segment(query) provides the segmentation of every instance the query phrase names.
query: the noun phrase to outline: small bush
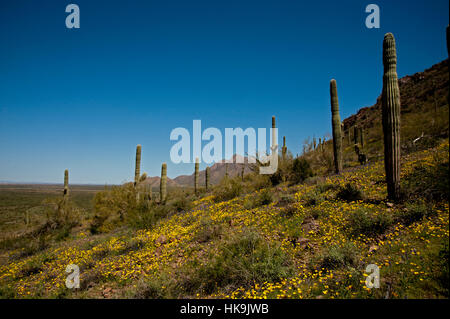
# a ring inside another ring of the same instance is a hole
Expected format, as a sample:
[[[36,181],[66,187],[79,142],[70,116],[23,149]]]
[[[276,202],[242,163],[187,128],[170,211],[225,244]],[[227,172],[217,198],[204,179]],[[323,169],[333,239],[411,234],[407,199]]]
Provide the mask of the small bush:
[[[305,158],[301,157],[294,159],[292,166],[291,174],[289,179],[294,183],[300,183],[304,181],[309,177],[311,177],[314,175],[309,163]]]
[[[172,294],[174,289],[173,285],[173,281],[165,272],[161,272],[161,274],[156,276],[140,280],[137,285],[135,290],[131,294],[130,298],[141,299],[166,299],[175,297]]]
[[[170,211],[168,206],[158,204],[153,202],[143,201],[136,206],[132,208],[127,212],[126,219],[127,223],[134,228],[139,229],[150,229],[161,219],[167,216],[168,212]]]
[[[256,205],[259,206],[267,205],[273,202],[273,196],[270,190],[268,189],[263,189],[257,196],[256,201]]]
[[[252,231],[247,230],[242,233],[232,235],[220,245],[219,252],[211,255],[208,262],[194,262],[190,267],[193,272],[185,276],[185,281],[182,285],[183,289],[191,293],[198,292],[209,294],[213,292],[218,288],[224,288],[229,291],[241,287],[249,287],[255,283],[274,282],[287,277],[292,273],[292,263],[287,256],[279,246],[275,246],[269,243],[257,233]]]
[[[333,190],[337,188],[337,186],[333,184],[329,183],[318,183],[316,187],[317,192],[322,193],[324,193],[330,190]]]
[[[423,202],[419,202],[417,203],[408,203],[403,210],[396,214],[396,219],[405,225],[409,225],[413,223],[421,220],[425,217],[429,217],[433,214],[432,210],[428,205]]]
[[[314,206],[319,204],[325,200],[325,197],[321,194],[319,193],[315,190],[311,191],[313,192],[309,192],[304,195],[303,200],[305,201],[305,205],[308,206]]]
[[[413,199],[418,198],[423,199],[440,201],[441,200],[449,200],[450,190],[449,170],[448,151],[447,151],[445,159],[436,154],[433,159],[431,166],[425,165],[416,167],[411,173],[401,180],[401,189],[404,195],[403,195],[405,199]]]
[[[362,191],[359,190],[356,185],[349,183],[348,183],[343,187],[341,187],[336,196],[340,199],[349,202],[361,200],[364,198]]]
[[[241,195],[242,191],[242,186],[240,182],[235,179],[224,178],[220,184],[215,188],[213,193],[215,195],[214,199],[217,203],[218,202],[230,200]]]
[[[327,269],[329,270],[341,268],[348,267],[356,268],[359,260],[358,251],[354,244],[350,242],[348,242],[341,246],[337,245],[330,246],[325,249],[313,262],[309,267],[314,268],[314,264],[318,265],[318,269]]]
[[[175,199],[174,201],[171,205],[174,209],[176,212],[189,211],[192,207],[192,201],[185,195],[181,195],[181,196]]]
[[[347,226],[350,232],[350,235],[357,237],[358,235],[372,236],[384,233],[393,223],[392,217],[388,214],[384,212],[375,213],[368,210],[364,208],[360,208],[355,211],[349,216]]]
[[[200,221],[200,228],[198,231],[194,236],[194,241],[201,242],[199,243],[207,242],[220,237],[222,235],[223,231],[223,226],[220,224],[216,224],[210,219],[205,218]]]

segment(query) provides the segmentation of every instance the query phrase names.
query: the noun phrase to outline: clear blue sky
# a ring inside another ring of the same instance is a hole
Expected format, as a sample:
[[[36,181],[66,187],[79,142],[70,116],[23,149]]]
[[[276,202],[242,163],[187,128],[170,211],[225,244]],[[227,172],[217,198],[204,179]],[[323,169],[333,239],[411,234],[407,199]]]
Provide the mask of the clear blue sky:
[[[385,32],[392,32],[397,40],[399,76],[415,73],[447,58],[445,31],[448,21],[448,0],[288,1],[209,0],[205,1],[100,1],[96,0],[20,1],[0,1],[0,179],[19,182],[62,182],[64,168],[70,169],[71,183],[118,183],[132,179],[134,172],[134,157],[136,144],[142,144],[142,170],[151,175],[159,175],[161,162],[168,162],[168,177],[192,173],[193,165],[170,163],[169,152],[174,142],[169,139],[170,130],[180,126],[192,129],[192,120],[200,118],[204,127],[216,127],[223,131],[227,127],[270,127],[272,114],[276,116],[280,136],[286,135],[288,148],[294,153],[300,153],[303,140],[309,136],[318,137],[330,132],[329,80],[333,77],[337,80],[342,119],[356,112],[359,108],[374,104],[382,88],[382,42]],[[379,4],[381,11],[381,29],[365,28],[365,6],[371,3]],[[65,6],[71,3],[79,4],[81,14],[81,29],[65,28]]]

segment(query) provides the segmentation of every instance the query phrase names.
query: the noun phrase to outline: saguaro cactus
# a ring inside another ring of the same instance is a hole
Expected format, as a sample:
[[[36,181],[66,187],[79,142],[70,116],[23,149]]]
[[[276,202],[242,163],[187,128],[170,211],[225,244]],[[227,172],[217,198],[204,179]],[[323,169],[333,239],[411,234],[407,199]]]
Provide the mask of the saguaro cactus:
[[[64,173],[64,187],[63,194],[64,198],[67,198],[69,194],[69,173],[67,168]]]
[[[140,176],[140,172],[141,154],[141,146],[139,143],[136,148],[136,155],[135,172],[135,179],[134,183],[135,187],[139,182]]]
[[[337,92],[336,80],[332,79],[330,82],[330,92],[331,104],[332,122],[333,144],[335,171],[338,175],[342,170],[342,149],[341,128],[341,124],[339,112],[339,106]]]
[[[287,137],[283,136],[283,140],[282,153],[282,159],[285,160],[287,152],[286,142],[286,138]]]
[[[195,166],[194,181],[194,186],[195,194],[198,195],[199,187],[199,160],[200,159],[196,158]]]
[[[383,62],[384,68],[382,98],[382,122],[384,138],[384,155],[385,167],[388,195],[388,199],[396,200],[399,198],[400,186],[400,95],[398,83],[398,78],[396,68],[397,61],[396,52],[396,46],[394,37],[392,33],[387,33],[384,38],[383,45]]]
[[[205,174],[205,189],[208,190],[209,182],[209,169],[210,171],[209,167],[206,167]]]
[[[354,128],[354,144],[358,144],[359,142],[359,127],[355,125]]]
[[[161,170],[160,190],[160,202],[164,204],[166,200],[167,190],[166,191],[167,183],[167,164],[163,162]]]
[[[364,148],[364,131],[362,127],[359,128],[359,132],[360,142],[361,148]]]
[[[277,138],[276,130],[276,123],[275,116],[272,116],[272,143],[271,147],[274,149],[276,148],[278,152]]]

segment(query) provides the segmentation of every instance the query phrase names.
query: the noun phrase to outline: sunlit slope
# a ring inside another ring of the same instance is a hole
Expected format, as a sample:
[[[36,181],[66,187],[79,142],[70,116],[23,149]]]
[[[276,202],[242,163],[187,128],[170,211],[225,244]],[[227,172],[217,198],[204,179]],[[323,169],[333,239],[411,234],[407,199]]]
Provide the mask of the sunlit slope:
[[[420,191],[420,182],[437,179],[443,167],[448,176],[449,141],[443,141],[438,147],[408,155],[402,162],[402,179],[412,192],[410,203],[395,205],[386,202],[383,161],[379,161],[338,176],[311,179],[306,185],[276,187],[269,189],[274,199],[268,204],[254,204],[264,190],[224,202],[214,203],[211,196],[197,200],[194,209],[162,219],[153,229],[145,231],[120,230],[114,233],[92,236],[80,231],[70,240],[26,258],[0,266],[0,288],[3,296],[16,297],[114,298],[118,297],[177,298],[181,297],[310,298],[405,298],[447,297],[448,293],[443,282],[448,274],[449,206],[446,198],[424,203],[414,197],[414,192]],[[364,271],[369,263],[380,266],[381,284],[380,289],[366,289]],[[72,290],[65,288],[66,268],[70,263],[80,266],[81,289]],[[349,183],[362,192],[363,200],[353,201],[341,191]]]

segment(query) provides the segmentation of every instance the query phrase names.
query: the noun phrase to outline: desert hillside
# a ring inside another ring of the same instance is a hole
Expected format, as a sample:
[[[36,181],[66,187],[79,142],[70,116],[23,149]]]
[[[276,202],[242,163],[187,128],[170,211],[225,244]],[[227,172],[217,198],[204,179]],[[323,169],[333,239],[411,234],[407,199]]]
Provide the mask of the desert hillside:
[[[423,72],[400,79],[402,108],[400,193],[396,201],[388,200],[379,102],[344,120],[342,141],[343,167],[339,175],[334,172],[332,140],[305,143],[304,153],[297,157],[287,152],[280,156],[279,170],[273,176],[261,175],[248,168],[241,177],[241,164],[218,163],[211,167],[210,186],[206,189],[202,183],[194,190],[194,176],[181,176],[168,181],[162,194],[148,192],[148,185],[159,188],[160,177],[142,178],[137,174],[136,182],[85,192],[66,183],[65,196],[52,190],[45,194],[45,201],[34,188],[27,194],[0,187],[1,229],[5,231],[0,239],[0,296],[6,298],[320,298],[449,298],[449,208],[448,69],[446,60]],[[76,265],[80,272],[80,288],[70,289],[65,286],[67,265]],[[369,264],[380,269],[380,288],[372,289],[365,285]],[[200,182],[205,179],[201,171]]]

